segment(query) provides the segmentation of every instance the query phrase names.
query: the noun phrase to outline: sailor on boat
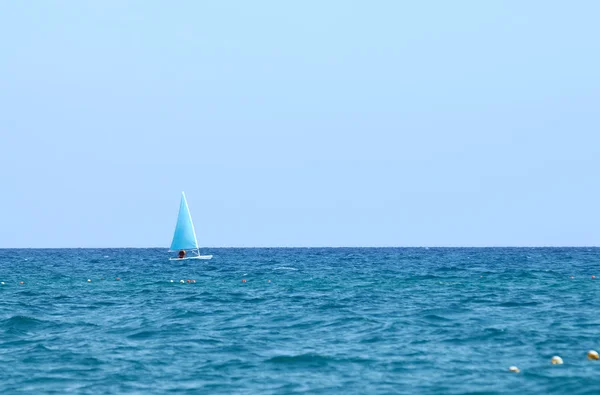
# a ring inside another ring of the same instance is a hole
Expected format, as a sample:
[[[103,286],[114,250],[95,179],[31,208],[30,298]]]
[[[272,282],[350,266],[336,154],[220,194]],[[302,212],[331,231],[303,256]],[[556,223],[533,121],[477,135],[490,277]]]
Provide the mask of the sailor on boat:
[[[178,254],[178,259],[182,259],[185,258],[186,253],[185,250],[180,250]]]

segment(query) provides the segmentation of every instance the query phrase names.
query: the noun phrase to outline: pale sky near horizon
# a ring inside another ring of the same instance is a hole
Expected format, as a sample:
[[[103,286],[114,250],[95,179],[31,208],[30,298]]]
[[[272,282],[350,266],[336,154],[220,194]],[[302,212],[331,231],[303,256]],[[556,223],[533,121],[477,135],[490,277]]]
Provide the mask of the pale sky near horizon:
[[[169,247],[182,189],[186,192],[201,246],[600,246],[600,76],[600,2],[592,1],[249,1],[102,1],[0,2],[0,247]]]

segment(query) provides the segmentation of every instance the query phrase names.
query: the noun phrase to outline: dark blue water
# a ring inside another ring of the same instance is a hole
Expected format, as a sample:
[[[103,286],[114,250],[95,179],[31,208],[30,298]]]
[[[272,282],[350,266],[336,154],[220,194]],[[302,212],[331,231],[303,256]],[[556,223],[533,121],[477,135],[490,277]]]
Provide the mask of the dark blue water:
[[[600,249],[216,249],[202,251],[216,255],[211,261],[168,262],[163,249],[0,250],[0,321],[0,393],[61,394],[65,393],[98,394],[127,393],[149,394],[180,393],[241,394],[382,394],[397,393],[450,394],[475,393],[600,393],[600,361],[587,361],[586,352],[600,347]],[[565,365],[550,365],[552,355],[562,356]],[[519,375],[506,371],[512,364],[522,369]]]

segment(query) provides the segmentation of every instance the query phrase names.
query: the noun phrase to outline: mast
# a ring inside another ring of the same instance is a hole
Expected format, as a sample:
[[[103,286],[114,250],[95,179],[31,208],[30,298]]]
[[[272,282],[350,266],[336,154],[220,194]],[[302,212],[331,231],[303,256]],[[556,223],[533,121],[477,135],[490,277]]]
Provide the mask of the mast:
[[[195,247],[199,252],[197,239],[195,229],[189,208],[188,206],[186,197],[184,191],[182,191],[182,198],[185,204],[186,209],[189,219],[190,225],[191,223],[191,228],[193,235],[194,243]]]

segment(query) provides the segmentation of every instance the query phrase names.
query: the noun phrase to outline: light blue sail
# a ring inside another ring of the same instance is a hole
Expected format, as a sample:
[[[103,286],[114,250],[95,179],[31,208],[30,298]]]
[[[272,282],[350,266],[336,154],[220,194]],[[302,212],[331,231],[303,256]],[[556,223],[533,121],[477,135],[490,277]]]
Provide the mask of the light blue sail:
[[[198,249],[198,245],[192,220],[184,193],[182,191],[182,194],[177,222],[170,250],[173,251],[183,250]]]

